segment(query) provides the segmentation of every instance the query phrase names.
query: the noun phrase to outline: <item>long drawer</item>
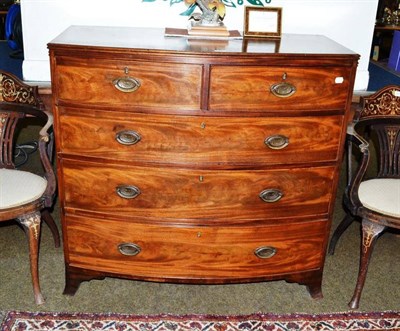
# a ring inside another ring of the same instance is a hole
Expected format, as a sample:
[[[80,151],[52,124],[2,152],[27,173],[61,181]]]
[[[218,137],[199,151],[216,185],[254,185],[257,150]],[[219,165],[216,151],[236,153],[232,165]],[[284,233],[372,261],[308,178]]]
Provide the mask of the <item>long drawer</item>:
[[[331,199],[334,174],[334,167],[326,167],[262,170],[228,170],[223,171],[143,167],[129,167],[80,162],[76,160],[62,159],[62,181],[64,189],[63,199],[66,208],[92,211],[124,217],[171,219],[182,221],[186,219],[221,220],[230,220],[257,219],[261,220],[296,217],[311,215],[327,215]]]
[[[318,111],[323,110],[344,109],[346,105],[349,86],[351,82],[351,68],[346,67],[310,68],[295,67],[239,66],[213,66],[211,73],[209,110],[215,110],[232,111],[253,110],[269,112],[279,110],[284,111],[288,109]],[[275,95],[271,90],[275,86]]]
[[[53,78],[58,90],[58,99],[62,102],[69,102],[83,104],[107,105],[119,108],[128,107],[132,109],[140,107],[172,109],[200,109],[202,65],[184,64],[173,64],[127,61],[83,61],[75,62],[71,59],[58,58],[57,75]]]
[[[327,222],[321,221],[293,224],[281,226],[246,227],[178,227],[124,223],[109,220],[79,217],[67,214],[65,219],[68,225],[66,229],[68,261],[71,266],[84,268],[148,279],[154,278],[195,280],[199,281],[211,279],[215,282],[218,278],[223,279],[261,278],[276,275],[308,270],[319,267],[323,258],[322,254],[326,233]]]
[[[130,162],[141,162],[208,165],[219,166],[232,164],[236,166],[243,165],[252,166],[270,164],[296,164],[314,162],[337,161],[343,116],[259,118],[247,117],[241,118],[189,116],[171,116],[136,114],[126,115],[110,112],[94,112],[89,110],[60,108],[59,125],[63,129],[58,131],[61,151],[65,154],[76,154]]]

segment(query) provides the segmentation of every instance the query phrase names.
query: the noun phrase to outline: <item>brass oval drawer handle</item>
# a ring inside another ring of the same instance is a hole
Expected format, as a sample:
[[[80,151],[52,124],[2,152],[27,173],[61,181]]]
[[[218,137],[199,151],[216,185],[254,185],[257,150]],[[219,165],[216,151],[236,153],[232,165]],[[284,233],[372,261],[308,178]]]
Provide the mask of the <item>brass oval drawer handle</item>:
[[[277,150],[282,149],[288,146],[289,144],[289,138],[283,135],[274,135],[267,137],[264,141],[265,145],[269,147],[271,149]]]
[[[121,197],[125,199],[132,199],[137,197],[141,192],[139,188],[135,186],[131,185],[120,185],[116,187],[116,193]]]
[[[138,255],[141,251],[141,249],[139,245],[132,243],[122,243],[118,245],[118,249],[120,253],[126,256],[134,256]]]
[[[285,82],[280,82],[282,83],[277,83],[272,85],[270,89],[271,93],[276,96],[281,98],[285,98],[290,96],[293,95],[296,91],[296,87],[293,85],[289,83]]]
[[[264,259],[268,259],[272,257],[277,253],[277,249],[275,247],[269,246],[264,246],[257,248],[254,252],[254,254],[259,258]]]
[[[131,130],[124,130],[117,133],[116,134],[115,138],[117,141],[119,143],[123,145],[133,145],[137,143],[141,140],[141,138],[140,134],[135,131]]]
[[[120,91],[127,93],[133,92],[137,90],[138,90],[141,85],[140,81],[138,79],[131,77],[121,77],[114,79],[112,82],[115,88]]]
[[[271,203],[279,201],[283,196],[283,192],[277,189],[264,189],[259,195],[260,198],[265,202]]]

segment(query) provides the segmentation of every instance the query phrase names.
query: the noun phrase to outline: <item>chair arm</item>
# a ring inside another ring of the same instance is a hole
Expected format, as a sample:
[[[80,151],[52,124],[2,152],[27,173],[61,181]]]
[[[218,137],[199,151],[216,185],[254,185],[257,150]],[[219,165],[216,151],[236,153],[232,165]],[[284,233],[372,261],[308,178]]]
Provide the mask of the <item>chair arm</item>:
[[[355,170],[354,176],[352,170],[348,171],[349,179],[349,184],[346,190],[347,195],[350,200],[351,204],[356,207],[362,206],[358,196],[358,190],[369,164],[370,158],[369,144],[363,137],[358,134],[354,128],[354,122],[348,125],[346,139],[350,147],[348,153],[348,164],[351,169],[351,155],[350,155],[353,144],[358,148],[361,153],[361,159],[356,171]]]
[[[47,147],[49,143],[52,143],[52,138],[49,132],[53,125],[53,117],[52,113],[46,111],[42,111],[47,115],[47,122],[42,128],[39,133],[39,137],[38,146],[40,157],[45,173],[45,177],[48,183],[46,190],[44,194],[45,204],[46,207],[50,207],[52,205],[56,188],[56,179],[50,157],[48,154],[48,149]]]
[[[40,140],[43,140],[47,142],[50,140],[48,131],[53,125],[54,121],[52,113],[51,113],[47,111],[41,111],[47,115],[47,121],[46,123],[39,132]]]

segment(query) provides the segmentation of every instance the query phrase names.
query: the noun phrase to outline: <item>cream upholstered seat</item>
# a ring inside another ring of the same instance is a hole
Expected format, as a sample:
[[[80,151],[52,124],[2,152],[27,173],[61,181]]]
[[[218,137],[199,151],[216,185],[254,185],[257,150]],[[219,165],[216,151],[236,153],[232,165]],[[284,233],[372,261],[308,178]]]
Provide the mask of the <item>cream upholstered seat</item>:
[[[358,308],[361,295],[364,285],[370,259],[375,242],[381,233],[387,228],[400,228],[400,86],[388,86],[367,97],[362,98],[359,109],[355,112],[355,117],[348,129],[347,139],[348,147],[347,159],[348,169],[348,181],[343,200],[347,214],[336,229],[331,239],[329,253],[333,254],[338,240],[355,218],[362,219],[362,234],[360,266],[356,287],[352,298],[349,304],[350,308]],[[353,155],[359,155],[360,159],[357,170],[353,171]],[[370,154],[376,152],[377,167],[371,160]],[[353,153],[353,147],[357,147],[359,153]]]
[[[42,197],[47,187],[47,180],[44,178],[35,174],[25,171],[10,169],[0,169],[0,209],[12,208],[30,203]]]
[[[363,206],[371,210],[382,214],[400,218],[400,179],[384,178],[378,178],[364,181],[360,183],[360,186],[358,192],[359,198]]]
[[[41,224],[42,218],[52,231],[56,247],[60,246],[60,239],[57,227],[49,211],[53,204],[55,192],[56,181],[51,162],[50,163],[53,141],[50,132],[53,122],[53,115],[44,110],[44,106],[38,95],[38,88],[21,82],[18,78],[8,73],[0,71],[0,221],[16,220],[23,228],[28,238],[30,263],[35,302],[39,304],[44,302],[39,283],[38,266],[38,254]],[[16,169],[14,157],[16,134],[19,122],[28,118],[35,117],[41,128],[38,139],[38,147],[40,158],[43,167],[44,173],[38,174]]]

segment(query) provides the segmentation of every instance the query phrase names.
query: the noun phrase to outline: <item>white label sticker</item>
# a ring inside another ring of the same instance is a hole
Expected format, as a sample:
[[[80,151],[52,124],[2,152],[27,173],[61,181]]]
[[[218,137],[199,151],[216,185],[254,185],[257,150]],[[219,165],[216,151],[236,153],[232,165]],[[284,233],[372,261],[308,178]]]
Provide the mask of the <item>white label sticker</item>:
[[[393,90],[393,95],[396,97],[400,97],[400,91],[398,90]]]
[[[342,77],[336,77],[335,79],[335,83],[338,84],[342,84],[344,82],[344,78]]]

